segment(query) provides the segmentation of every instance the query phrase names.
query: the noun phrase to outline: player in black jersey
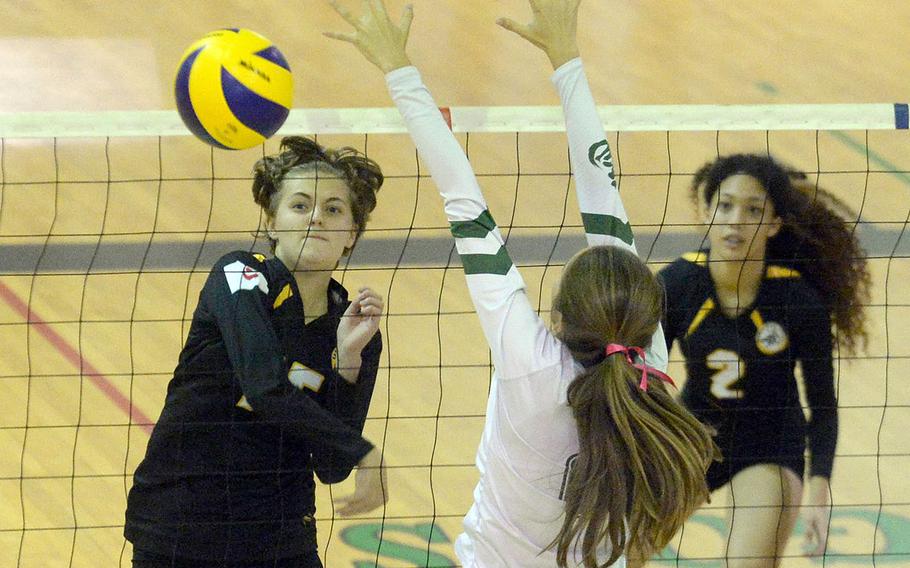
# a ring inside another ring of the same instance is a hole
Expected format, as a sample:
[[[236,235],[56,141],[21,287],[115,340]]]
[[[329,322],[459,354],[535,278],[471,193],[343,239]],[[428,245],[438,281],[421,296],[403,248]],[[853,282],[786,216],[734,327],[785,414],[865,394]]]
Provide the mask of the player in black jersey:
[[[279,155],[264,157],[254,168],[253,199],[261,206],[274,258],[238,251],[226,255],[215,264],[204,286],[159,419],[151,435],[146,455],[136,470],[126,513],[125,535],[134,545],[133,567],[320,567],[315,530],[315,474],[325,483],[341,482],[357,465],[356,490],[337,513],[344,515],[372,510],[386,502],[385,480],[379,451],[361,435],[375,382],[382,347],[378,327],[384,301],[376,292],[364,287],[351,301],[346,290],[330,276],[342,256],[350,252],[364,228],[384,179],[378,165],[351,149],[329,150],[304,137],[284,138]]]
[[[708,164],[696,174],[692,190],[708,225],[709,249],[684,255],[660,272],[669,299],[664,328],[669,347],[677,340],[686,361],[688,378],[681,395],[685,404],[700,418],[716,428],[724,461],[714,463],[707,474],[711,490],[730,484],[733,506],[727,553],[729,567],[776,567],[796,520],[803,489],[804,459],[807,437],[810,456],[808,497],[804,515],[812,554],[823,553],[827,537],[829,489],[837,436],[838,418],[833,376],[833,323],[842,349],[852,353],[865,338],[862,306],[869,296],[869,276],[857,241],[830,204],[846,207],[829,196],[823,201],[795,188],[787,171],[771,158],[754,155],[731,155]],[[799,361],[811,414],[808,422],[801,408],[794,371]]]

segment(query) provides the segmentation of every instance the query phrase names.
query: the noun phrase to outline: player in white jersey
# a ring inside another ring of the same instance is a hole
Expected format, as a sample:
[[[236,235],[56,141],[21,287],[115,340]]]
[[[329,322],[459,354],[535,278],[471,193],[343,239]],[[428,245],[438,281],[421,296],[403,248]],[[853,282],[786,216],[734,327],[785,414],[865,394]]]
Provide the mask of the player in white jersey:
[[[549,36],[537,42],[550,56],[557,71],[553,78],[565,106],[576,184],[589,186],[581,205],[589,246],[566,265],[555,299],[552,330],[538,316],[526,295],[524,282],[510,258],[469,163],[405,52],[412,13],[409,6],[397,26],[390,21],[381,0],[368,0],[359,17],[334,7],[356,30],[352,34],[327,33],[329,37],[350,42],[386,74],[388,88],[442,196],[473,301],[492,354],[495,369],[476,463],[481,475],[455,551],[465,567],[623,566],[626,547],[648,554],[663,547],[685,518],[708,495],[703,475],[715,449],[706,429],[672,399],[665,384],[666,350],[659,324],[663,307],[663,288],[635,254],[630,226],[614,183],[609,150],[573,43],[577,1],[534,1],[535,21],[528,27],[504,24],[525,37],[542,30]]]

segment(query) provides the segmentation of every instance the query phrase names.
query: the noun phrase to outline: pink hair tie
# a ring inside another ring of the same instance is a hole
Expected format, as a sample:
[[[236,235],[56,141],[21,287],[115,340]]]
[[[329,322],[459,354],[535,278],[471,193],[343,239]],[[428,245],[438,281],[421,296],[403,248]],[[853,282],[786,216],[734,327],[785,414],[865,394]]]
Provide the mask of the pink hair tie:
[[[670,376],[654,368],[647,366],[644,348],[633,346],[624,346],[619,344],[611,343],[606,346],[605,352],[607,357],[616,353],[624,353],[626,359],[633,367],[642,371],[642,378],[639,387],[642,391],[647,391],[648,381],[648,375],[652,374],[675,387],[676,385]],[[635,363],[632,358],[633,351],[642,360],[641,364]]]

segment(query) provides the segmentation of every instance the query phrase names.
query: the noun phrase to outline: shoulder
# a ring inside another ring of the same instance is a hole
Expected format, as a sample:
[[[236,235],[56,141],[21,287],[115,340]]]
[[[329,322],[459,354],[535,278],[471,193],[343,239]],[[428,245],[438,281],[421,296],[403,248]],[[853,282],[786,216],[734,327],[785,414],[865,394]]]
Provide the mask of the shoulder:
[[[813,286],[809,284],[799,271],[790,267],[770,263],[765,270],[765,283],[773,290],[781,295],[785,304],[803,306],[825,306],[820,294]]]
[[[708,256],[706,251],[696,251],[685,253],[658,272],[658,276],[663,283],[668,289],[681,285],[685,285],[691,278],[703,276],[707,274],[707,262]]]
[[[276,259],[269,259],[264,255],[247,251],[239,250],[227,253],[217,260],[211,271],[210,278],[225,278],[232,293],[240,290],[257,288],[268,295],[272,283],[281,279],[281,261]]]
[[[238,262],[246,266],[262,271],[266,270],[267,257],[263,254],[255,253],[243,250],[236,250],[227,253],[220,257],[214,265],[213,269],[223,269],[223,267],[234,264]]]
[[[763,288],[767,289],[762,294],[764,307],[779,311],[783,319],[796,329],[801,329],[806,334],[813,335],[824,329],[830,329],[831,323],[831,311],[821,295],[798,271],[788,267],[773,265],[767,265]]]

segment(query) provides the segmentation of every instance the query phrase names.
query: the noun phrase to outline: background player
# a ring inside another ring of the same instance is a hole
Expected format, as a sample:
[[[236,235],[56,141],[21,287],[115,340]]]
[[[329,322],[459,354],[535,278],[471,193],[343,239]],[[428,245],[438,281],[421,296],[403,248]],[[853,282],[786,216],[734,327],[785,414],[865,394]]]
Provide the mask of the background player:
[[[385,74],[391,95],[405,120],[422,160],[427,164],[443,198],[474,303],[491,350],[495,369],[477,461],[481,477],[455,550],[464,566],[599,566],[620,563],[627,544],[649,553],[660,549],[707,494],[703,475],[715,449],[706,428],[674,401],[663,381],[670,379],[645,363],[666,360],[663,344],[651,342],[658,329],[663,306],[662,289],[645,265],[630,251],[632,243],[600,230],[589,231],[592,240],[621,246],[596,246],[582,251],[566,265],[554,303],[553,332],[539,318],[526,296],[524,283],[506,251],[503,239],[487,207],[471,167],[405,52],[412,14],[407,8],[398,26],[390,21],[381,0],[363,2],[363,12],[357,17],[336,5],[336,9],[356,30],[350,34],[328,33],[330,37],[350,42]],[[602,129],[580,127],[594,109],[573,44],[549,54],[558,70],[554,80],[573,114],[573,154],[604,140]],[[588,170],[578,183],[596,183],[607,214],[627,224],[608,163],[578,162]],[[574,26],[578,1],[534,2],[537,17],[528,30],[552,31],[549,26]],[[646,358],[643,348],[651,346],[663,354]]]
[[[709,249],[684,255],[659,273],[667,289],[668,306],[665,325],[668,346],[678,340],[686,362],[688,376],[681,399],[699,417],[716,428],[724,460],[711,466],[707,480],[712,491],[728,484],[732,491],[729,540],[727,546],[728,567],[776,567],[794,526],[803,489],[804,459],[807,435],[811,459],[805,520],[812,554],[823,554],[828,530],[830,480],[837,438],[838,420],[833,375],[832,319],[842,347],[851,353],[865,337],[862,307],[868,301],[869,277],[857,240],[843,220],[826,205],[834,198],[830,195],[823,201],[794,188],[787,171],[770,157],[754,155],[731,155],[705,165],[695,176],[692,190],[708,227]],[[799,360],[812,416],[808,423],[801,408],[794,369]]]
[[[261,159],[254,167],[253,197],[263,212],[274,258],[238,251],[227,254],[215,264],[202,290],[189,333],[145,457],[137,469],[128,501],[125,535],[134,544],[134,567],[321,567],[316,549],[314,471],[324,483],[340,482],[359,464],[355,492],[337,513],[347,515],[370,510],[386,502],[380,453],[361,434],[376,378],[381,349],[378,327],[383,305],[382,297],[366,287],[350,302],[347,291],[330,276],[342,256],[349,253],[363,231],[384,179],[378,165],[351,149],[329,150],[304,137],[284,138],[279,154]]]

